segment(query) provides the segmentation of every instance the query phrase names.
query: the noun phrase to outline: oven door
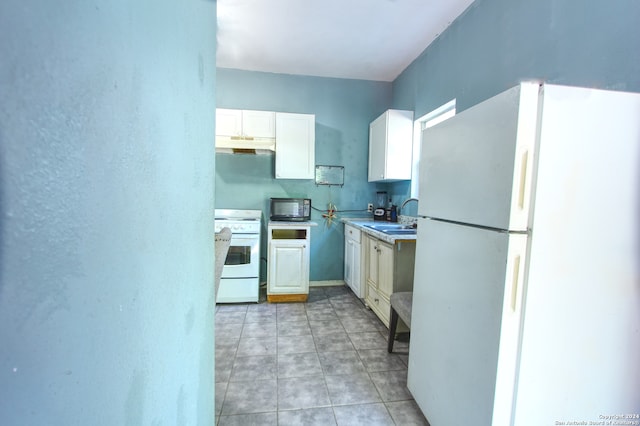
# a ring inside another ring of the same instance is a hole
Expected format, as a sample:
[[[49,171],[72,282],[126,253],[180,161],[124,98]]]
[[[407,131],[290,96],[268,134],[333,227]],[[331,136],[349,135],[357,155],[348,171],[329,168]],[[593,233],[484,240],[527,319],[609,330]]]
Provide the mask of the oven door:
[[[222,274],[222,278],[245,278],[258,277],[259,273],[259,235],[239,235],[232,237]]]

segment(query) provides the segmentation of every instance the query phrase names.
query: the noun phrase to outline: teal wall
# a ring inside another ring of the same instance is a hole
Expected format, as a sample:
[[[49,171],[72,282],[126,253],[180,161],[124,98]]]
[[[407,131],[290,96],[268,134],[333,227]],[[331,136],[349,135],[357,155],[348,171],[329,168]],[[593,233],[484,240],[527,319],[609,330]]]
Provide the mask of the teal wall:
[[[222,108],[251,109],[316,114],[316,165],[344,166],[344,187],[316,186],[313,180],[287,180],[274,178],[274,155],[216,154],[216,208],[262,209],[265,219],[269,214],[268,200],[272,197],[311,197],[313,206],[325,210],[329,200],[341,210],[363,210],[359,212],[339,212],[340,217],[351,217],[365,214],[367,203],[373,202],[377,186],[367,182],[368,159],[368,124],[387,108],[391,101],[391,83],[265,73],[219,68],[217,75],[217,106]],[[311,218],[319,224],[312,229],[310,277],[311,281],[328,280],[341,280],[343,276],[343,226],[337,223],[327,228],[321,212],[314,211]],[[266,226],[260,256],[266,259]],[[261,279],[266,281],[266,263],[262,260]]]
[[[617,0],[606,2],[586,2],[579,0],[476,0],[473,5],[434,42],[394,81],[392,108],[415,110],[415,117],[420,117],[452,99],[456,99],[459,112],[525,80],[535,79],[552,83],[626,91],[640,92],[640,3],[636,0]],[[394,198],[404,199],[409,193],[409,184],[405,182],[389,186]]]
[[[329,79],[218,69],[218,105],[222,107],[316,113],[316,164],[345,165],[345,188],[331,188],[331,199],[341,209],[360,208],[372,200],[376,190],[387,190],[397,205],[410,196],[410,181],[375,185],[367,183],[368,123],[387,108],[412,110],[417,118],[456,97],[458,112],[515,85],[522,80],[537,79],[553,83],[605,88],[617,90],[640,91],[640,25],[640,3],[635,0],[585,3],[577,0],[477,0],[391,84],[354,80]],[[273,156],[216,154],[216,208],[258,208],[268,215],[267,198],[274,196],[309,196],[316,207],[323,207],[329,201],[329,190],[307,181],[282,181],[273,179]],[[341,279],[343,256],[341,227],[326,230],[322,225],[312,233],[311,280]],[[415,213],[415,202],[407,206],[407,213]],[[261,255],[266,257],[264,240]],[[322,221],[316,211],[314,219]]]
[[[214,138],[216,1],[121,0],[97,1],[2,0],[0,8],[0,425],[214,425],[213,247],[214,169],[212,142]]]

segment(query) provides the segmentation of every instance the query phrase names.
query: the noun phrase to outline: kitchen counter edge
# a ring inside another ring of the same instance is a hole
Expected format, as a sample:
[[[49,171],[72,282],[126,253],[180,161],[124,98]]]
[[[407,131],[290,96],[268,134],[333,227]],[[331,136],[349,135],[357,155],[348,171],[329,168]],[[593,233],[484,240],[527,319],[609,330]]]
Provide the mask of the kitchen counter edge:
[[[348,224],[382,241],[392,244],[403,242],[415,243],[417,235],[391,235],[366,227],[365,224],[369,224],[373,222],[373,220],[365,218],[342,218],[339,220],[345,224]]]

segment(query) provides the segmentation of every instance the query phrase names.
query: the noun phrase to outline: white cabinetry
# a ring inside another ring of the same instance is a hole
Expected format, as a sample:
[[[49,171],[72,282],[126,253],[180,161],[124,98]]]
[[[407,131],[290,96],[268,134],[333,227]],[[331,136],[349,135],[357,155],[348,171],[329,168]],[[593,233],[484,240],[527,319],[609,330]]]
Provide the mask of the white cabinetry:
[[[275,112],[267,111],[224,109],[216,109],[216,148],[231,148],[274,149],[276,133]]]
[[[413,112],[401,110],[388,110],[370,124],[369,135],[369,166],[368,181],[386,181],[407,180],[411,179],[412,157]]]
[[[267,111],[244,110],[226,109],[216,109],[216,135],[242,138],[275,138],[275,112]]]
[[[361,262],[361,231],[355,227],[345,224],[345,244],[344,277],[344,281],[352,290],[357,297],[364,298],[365,293],[363,283],[361,271],[362,271]]]
[[[315,115],[311,114],[281,113],[277,111],[276,116],[276,143],[275,176],[278,179],[314,179],[315,175]]]
[[[280,179],[315,179],[315,115],[309,114],[286,113],[267,111],[224,109],[218,108],[216,112],[216,141],[215,145],[217,149],[252,150],[257,150],[261,152],[265,150],[276,151],[275,164],[275,178]]]
[[[365,303],[370,307],[387,327],[389,326],[390,308],[390,296],[393,292],[404,291],[411,291],[413,287],[413,274],[415,255],[415,242],[397,242],[393,245],[366,234],[362,237],[362,252],[365,257],[365,265],[364,269],[366,289]]]
[[[288,222],[281,224],[270,222],[268,229],[268,259],[267,282],[267,298],[269,302],[306,301],[308,296],[309,282],[310,225],[311,224],[292,224]]]

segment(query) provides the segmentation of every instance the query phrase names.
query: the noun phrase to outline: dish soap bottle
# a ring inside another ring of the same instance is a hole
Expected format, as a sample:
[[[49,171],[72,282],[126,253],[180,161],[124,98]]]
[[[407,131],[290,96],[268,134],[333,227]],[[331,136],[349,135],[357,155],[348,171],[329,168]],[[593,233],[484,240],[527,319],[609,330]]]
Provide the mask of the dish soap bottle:
[[[398,221],[397,212],[397,207],[396,205],[392,205],[390,209],[390,221],[392,222],[396,222]]]

